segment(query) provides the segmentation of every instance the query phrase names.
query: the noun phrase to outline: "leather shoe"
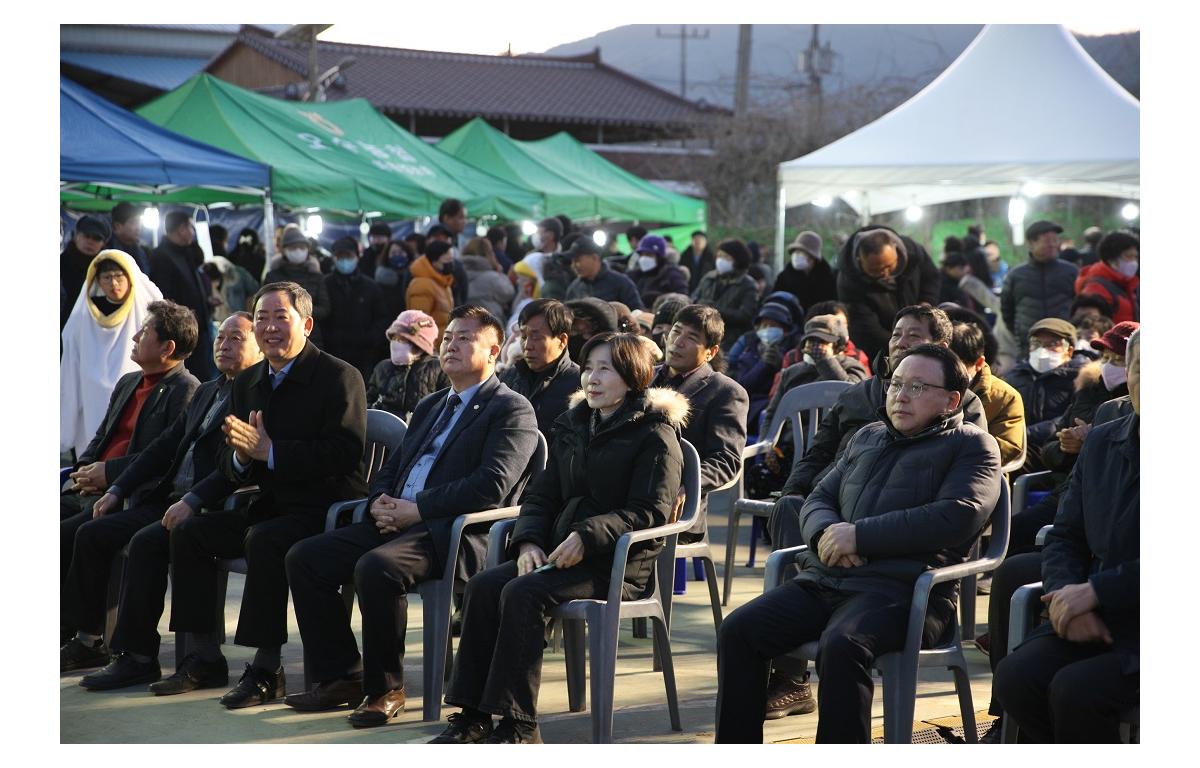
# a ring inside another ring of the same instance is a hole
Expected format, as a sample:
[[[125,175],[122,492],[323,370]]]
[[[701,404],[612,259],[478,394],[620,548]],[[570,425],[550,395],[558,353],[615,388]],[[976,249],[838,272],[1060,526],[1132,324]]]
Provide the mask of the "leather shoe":
[[[461,713],[453,713],[448,716],[449,723],[447,728],[440,734],[428,743],[433,744],[468,744],[481,742],[492,734],[493,730],[492,721],[490,715],[484,719],[472,719]]]
[[[203,661],[195,652],[185,656],[176,672],[167,678],[151,684],[148,689],[156,695],[173,695],[200,689],[226,687],[229,681],[229,675],[227,661],[223,656],[217,660],[209,662]]]
[[[97,691],[117,689],[145,683],[151,683],[161,678],[161,669],[157,658],[144,662],[137,661],[130,653],[118,653],[110,663],[101,669],[85,676],[80,680],[79,685],[89,690]]]
[[[295,709],[303,711],[320,711],[337,708],[357,700],[362,693],[362,687],[361,680],[342,678],[318,683],[310,690],[290,695],[285,698],[284,703]]]
[[[220,699],[220,703],[227,708],[234,709],[264,704],[286,695],[286,681],[282,666],[273,672],[246,664],[244,672],[237,685]]]
[[[88,646],[72,636],[60,649],[60,672],[64,672],[104,666],[111,660],[109,650],[102,640],[93,646]]]
[[[519,722],[511,718],[505,717],[500,722],[492,733],[483,743],[490,744],[539,744],[543,743],[537,723]]]
[[[365,697],[355,710],[348,717],[349,722],[355,727],[371,727],[383,725],[405,709],[406,697],[405,692],[403,688],[393,690],[373,699]]]

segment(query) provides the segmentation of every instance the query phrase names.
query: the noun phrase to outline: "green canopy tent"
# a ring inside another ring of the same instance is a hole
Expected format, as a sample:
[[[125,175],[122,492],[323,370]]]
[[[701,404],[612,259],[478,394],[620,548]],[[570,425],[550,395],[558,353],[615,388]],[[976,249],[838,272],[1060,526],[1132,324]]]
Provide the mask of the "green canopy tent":
[[[486,172],[512,180],[526,189],[544,194],[548,213],[566,215],[573,219],[620,219],[702,226],[705,218],[705,202],[664,190],[618,167],[564,133],[539,141],[516,141],[479,118],[475,118],[440,141],[438,148]]]
[[[253,93],[206,74],[198,74],[176,89],[141,107],[137,113],[156,124],[243,157],[258,160],[271,166],[271,195],[275,203],[296,209],[315,208],[350,216],[371,215],[406,218],[435,215],[442,200],[460,198],[473,216],[493,215],[508,219],[538,217],[545,208],[542,196],[481,171],[427,144],[377,112],[365,99],[318,103],[285,101]]]

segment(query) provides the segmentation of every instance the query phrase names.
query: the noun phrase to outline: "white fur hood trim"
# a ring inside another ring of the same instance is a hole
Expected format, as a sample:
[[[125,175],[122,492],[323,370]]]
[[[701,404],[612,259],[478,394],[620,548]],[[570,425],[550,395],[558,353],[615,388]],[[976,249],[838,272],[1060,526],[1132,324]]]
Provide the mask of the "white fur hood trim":
[[[690,409],[690,405],[686,397],[677,391],[667,388],[653,387],[646,390],[645,395],[647,410],[660,411],[673,426],[680,428],[686,425]],[[569,407],[573,408],[585,400],[585,393],[583,389],[579,389],[570,396]]]

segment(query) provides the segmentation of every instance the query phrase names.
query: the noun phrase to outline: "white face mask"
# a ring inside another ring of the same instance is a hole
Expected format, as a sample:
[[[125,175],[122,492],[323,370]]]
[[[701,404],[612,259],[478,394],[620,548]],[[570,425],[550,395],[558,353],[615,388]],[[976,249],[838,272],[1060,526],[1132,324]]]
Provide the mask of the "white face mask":
[[[725,274],[730,272],[733,270],[734,264],[731,259],[717,258],[715,262],[716,270],[721,274]]]
[[[1134,277],[1139,271],[1140,262],[1135,260],[1133,261],[1123,260],[1118,263],[1118,271],[1126,277]]]
[[[285,249],[285,257],[290,263],[297,264],[303,263],[308,258],[308,250],[304,248]]]
[[[795,251],[791,257],[791,264],[794,269],[800,271],[807,271],[810,267],[812,262],[807,254],[800,251]]]
[[[815,360],[809,353],[805,352],[803,355],[803,362],[804,362],[810,365],[815,365]]]
[[[416,359],[417,355],[409,342],[392,341],[390,343],[390,359],[393,364],[399,366],[405,366],[409,365]]]
[[[1039,373],[1045,373],[1058,367],[1065,362],[1063,355],[1043,348],[1039,348],[1030,353],[1029,358],[1030,365]]]
[[[1127,372],[1125,367],[1109,362],[1102,363],[1101,373],[1102,379],[1105,386],[1110,392],[1127,382]]]
[[[639,269],[643,272],[653,271],[657,266],[657,261],[655,257],[642,255],[644,256],[639,256],[638,261]]]

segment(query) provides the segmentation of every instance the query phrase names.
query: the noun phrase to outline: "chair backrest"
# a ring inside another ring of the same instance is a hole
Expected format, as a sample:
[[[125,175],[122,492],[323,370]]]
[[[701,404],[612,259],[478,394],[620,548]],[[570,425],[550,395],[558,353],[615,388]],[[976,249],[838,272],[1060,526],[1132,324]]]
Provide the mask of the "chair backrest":
[[[363,458],[363,469],[365,480],[369,483],[373,475],[386,461],[392,452],[399,450],[407,428],[406,423],[399,417],[389,412],[376,409],[367,409],[367,420],[366,447]]]
[[[1027,426],[1024,431],[1024,437],[1019,455],[1006,464],[1002,465],[1001,472],[1007,475],[1018,470],[1024,466],[1027,457],[1028,439],[1029,439]]]
[[[688,441],[682,438],[680,442],[683,456],[682,484],[685,495],[684,504],[678,519],[673,523],[658,527],[664,532],[660,535],[669,537],[658,556],[655,568],[643,596],[659,595],[660,585],[667,585],[668,589],[672,588],[676,557],[675,552],[678,542],[678,534],[688,529],[694,524],[700,508],[700,461],[697,449]]]
[[[807,446],[810,445],[824,411],[833,406],[844,391],[851,386],[851,382],[835,381],[818,381],[795,387],[784,394],[769,424],[759,436],[759,442],[777,443],[785,423],[790,420],[796,457],[803,456]],[[807,411],[809,415],[805,425],[801,414]]]
[[[1008,482],[1001,480],[1000,487],[1000,495],[991,513],[990,519],[991,533],[987,550],[981,556],[986,559],[1004,559],[1010,540],[1011,501]]]

